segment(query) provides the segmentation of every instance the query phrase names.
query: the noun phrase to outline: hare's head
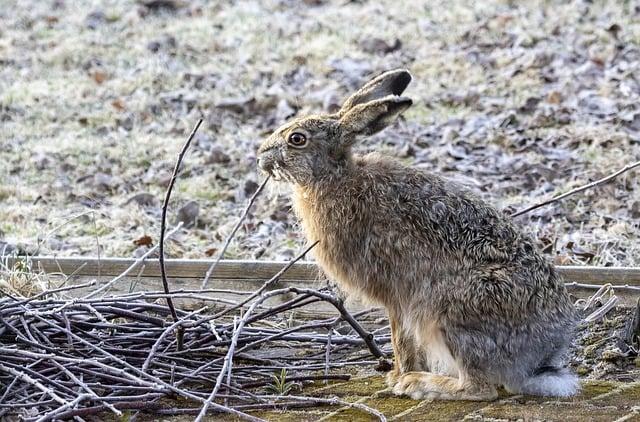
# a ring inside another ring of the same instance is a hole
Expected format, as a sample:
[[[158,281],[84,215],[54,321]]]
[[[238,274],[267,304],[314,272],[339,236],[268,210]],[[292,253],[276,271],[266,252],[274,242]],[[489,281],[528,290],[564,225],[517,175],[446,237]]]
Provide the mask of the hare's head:
[[[261,170],[272,175],[276,178],[301,185],[305,185],[328,176],[339,175],[341,171],[350,161],[350,149],[357,138],[373,134],[383,129],[412,104],[411,99],[400,96],[411,80],[411,75],[407,70],[399,69],[386,72],[370,81],[347,99],[341,109],[336,114],[314,115],[298,118],[285,124],[276,130],[261,146],[258,152],[258,162]]]

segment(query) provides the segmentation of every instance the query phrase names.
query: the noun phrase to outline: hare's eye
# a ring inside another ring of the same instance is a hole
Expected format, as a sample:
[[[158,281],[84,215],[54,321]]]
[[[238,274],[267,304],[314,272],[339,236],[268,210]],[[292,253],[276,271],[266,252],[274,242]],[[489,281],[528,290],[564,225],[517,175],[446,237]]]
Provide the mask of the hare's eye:
[[[293,133],[289,136],[288,141],[288,143],[292,146],[297,148],[301,148],[305,146],[307,141],[306,136],[300,133]]]

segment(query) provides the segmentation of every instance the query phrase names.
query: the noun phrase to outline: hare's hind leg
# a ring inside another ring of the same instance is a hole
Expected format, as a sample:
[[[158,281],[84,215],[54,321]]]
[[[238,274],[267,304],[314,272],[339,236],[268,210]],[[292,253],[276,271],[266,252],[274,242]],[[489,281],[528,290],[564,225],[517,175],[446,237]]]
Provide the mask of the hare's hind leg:
[[[493,400],[497,398],[497,392],[495,387],[481,380],[476,380],[463,376],[459,378],[425,372],[410,372],[401,375],[398,380],[393,389],[394,394],[399,395],[407,395],[414,399],[467,400],[481,401],[488,400]]]

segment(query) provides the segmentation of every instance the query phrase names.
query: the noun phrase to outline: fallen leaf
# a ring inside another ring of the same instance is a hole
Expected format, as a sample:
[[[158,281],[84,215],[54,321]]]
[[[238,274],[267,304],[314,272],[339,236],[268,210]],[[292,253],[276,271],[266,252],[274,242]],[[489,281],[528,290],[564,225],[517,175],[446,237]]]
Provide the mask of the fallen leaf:
[[[119,111],[123,111],[126,110],[126,107],[123,100],[121,99],[114,99],[111,104],[115,109]]]
[[[104,71],[98,70],[94,70],[91,75],[94,80],[96,83],[101,84],[107,79],[107,75]]]
[[[143,235],[143,236],[133,241],[133,243],[137,246],[151,246],[153,243],[153,241],[151,237],[147,235]]]
[[[205,250],[205,255],[209,257],[215,255],[218,250],[217,248],[213,247]]]

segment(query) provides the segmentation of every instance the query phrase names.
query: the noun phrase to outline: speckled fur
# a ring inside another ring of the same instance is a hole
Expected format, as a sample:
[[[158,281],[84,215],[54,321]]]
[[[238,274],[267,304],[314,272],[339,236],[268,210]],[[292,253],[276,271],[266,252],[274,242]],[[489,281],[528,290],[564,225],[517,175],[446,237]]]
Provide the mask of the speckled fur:
[[[460,186],[436,175],[409,167],[379,154],[360,156],[351,154],[351,146],[358,138],[380,131],[411,104],[411,99],[400,96],[412,78],[406,70],[396,70],[382,74],[349,98],[337,114],[302,117],[284,125],[265,141],[258,152],[261,169],[294,185],[293,205],[309,241],[320,240],[314,252],[320,266],[346,290],[385,307],[389,313],[396,364],[386,379],[396,394],[408,394],[415,398],[464,399],[486,400],[496,397],[495,386],[504,385],[512,392],[548,395],[572,395],[577,389],[576,377],[560,367],[576,321],[573,308],[563,283],[552,265],[543,258],[531,241],[508,218]],[[305,134],[307,143],[302,149],[289,146],[287,140],[293,132]]]

